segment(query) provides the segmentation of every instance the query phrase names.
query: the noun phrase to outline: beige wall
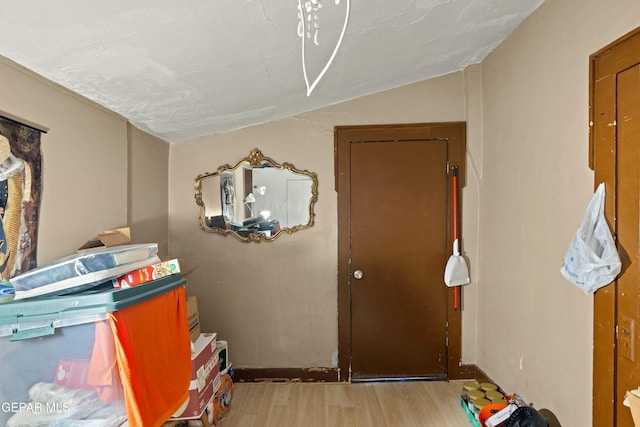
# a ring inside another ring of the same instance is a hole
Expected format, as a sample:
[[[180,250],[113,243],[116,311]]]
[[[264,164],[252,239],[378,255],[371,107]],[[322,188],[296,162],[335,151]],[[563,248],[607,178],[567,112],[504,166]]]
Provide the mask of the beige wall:
[[[200,138],[172,146],[170,153],[170,253],[185,257],[190,265],[199,267],[188,279],[187,291],[198,297],[201,320],[204,329],[218,332],[219,336],[229,341],[233,362],[239,367],[335,367],[337,345],[337,198],[334,188],[334,125],[459,121],[465,121],[464,74],[455,74],[403,87],[290,118],[221,135]],[[292,235],[285,235],[270,243],[251,244],[200,231],[198,219],[199,211],[194,199],[193,183],[197,174],[213,171],[222,164],[233,164],[256,146],[266,155],[280,162],[291,162],[298,168],[317,172],[319,181],[319,198],[316,208],[316,226]],[[381,337],[381,343],[391,338]]]
[[[477,364],[506,389],[520,393],[537,406],[551,408],[558,416],[563,426],[580,427],[591,425],[593,299],[562,278],[559,272],[564,254],[579,224],[594,187],[593,174],[588,167],[588,56],[640,24],[640,3],[634,1],[548,0],[495,51],[482,63],[483,164],[479,176],[479,264],[481,268],[478,280],[478,347]]]
[[[0,110],[50,129],[42,138],[42,168],[43,180],[38,241],[38,261],[40,265],[71,254],[83,243],[105,229],[132,224],[132,239],[139,241],[157,241],[167,249],[167,218],[168,144],[149,136],[134,128],[128,129],[127,122],[123,118],[53,84],[5,59],[0,57]]]
[[[42,168],[43,180],[38,243],[38,263],[49,262],[71,253],[84,242],[105,228],[125,225],[127,217],[127,146],[126,121],[116,115],[94,106],[83,99],[59,88],[7,61],[1,61],[0,66],[0,109],[51,129],[42,138]]]
[[[166,258],[168,250],[168,205],[169,194],[168,190],[169,176],[169,144],[138,129],[129,124],[129,150],[128,154],[129,164],[128,176],[129,180],[128,199],[128,217],[127,224],[132,228],[132,242],[137,243],[158,243],[159,257]]]

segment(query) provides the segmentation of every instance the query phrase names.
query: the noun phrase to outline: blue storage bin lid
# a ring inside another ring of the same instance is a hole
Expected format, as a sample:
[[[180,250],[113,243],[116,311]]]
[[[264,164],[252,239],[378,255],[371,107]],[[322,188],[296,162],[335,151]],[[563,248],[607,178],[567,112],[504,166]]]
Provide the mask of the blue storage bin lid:
[[[16,300],[0,304],[0,325],[15,325],[32,323],[53,322],[61,319],[87,316],[118,311],[149,299],[184,285],[186,281],[181,275],[177,274],[129,288],[92,290],[74,294],[59,296],[33,298],[22,300]],[[50,332],[53,333],[53,326]]]

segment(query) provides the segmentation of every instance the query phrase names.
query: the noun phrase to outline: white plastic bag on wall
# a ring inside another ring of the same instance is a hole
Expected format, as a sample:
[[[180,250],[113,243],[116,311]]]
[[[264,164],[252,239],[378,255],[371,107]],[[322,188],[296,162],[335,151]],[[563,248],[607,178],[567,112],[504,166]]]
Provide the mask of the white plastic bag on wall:
[[[574,239],[565,255],[561,272],[564,277],[588,294],[592,294],[598,289],[612,282],[621,271],[621,261],[616,248],[614,240],[604,215],[605,189],[604,183],[600,183],[590,202]]]

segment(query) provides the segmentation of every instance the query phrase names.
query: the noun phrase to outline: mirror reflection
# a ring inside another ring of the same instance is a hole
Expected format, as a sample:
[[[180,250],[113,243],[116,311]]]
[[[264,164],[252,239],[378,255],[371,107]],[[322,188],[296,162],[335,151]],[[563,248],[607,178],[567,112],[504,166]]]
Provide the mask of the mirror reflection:
[[[203,230],[225,235],[231,234],[243,241],[266,241],[273,240],[283,232],[291,233],[314,225],[314,205],[317,200],[317,177],[315,173],[297,169],[288,163],[280,164],[269,158],[263,156],[259,149],[253,149],[247,158],[242,159],[233,166],[225,165],[219,167],[216,172],[200,174],[195,180],[195,199],[200,208],[200,225]]]

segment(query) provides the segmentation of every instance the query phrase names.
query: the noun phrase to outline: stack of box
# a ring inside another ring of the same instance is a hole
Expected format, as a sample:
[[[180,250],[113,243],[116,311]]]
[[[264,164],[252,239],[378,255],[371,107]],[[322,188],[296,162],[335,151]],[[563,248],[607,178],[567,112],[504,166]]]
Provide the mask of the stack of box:
[[[227,341],[217,340],[216,333],[201,333],[196,297],[190,296],[187,300],[189,331],[193,342],[192,355],[192,379],[189,390],[189,397],[182,407],[174,415],[172,420],[189,420],[188,425],[197,425],[201,419],[203,425],[209,425],[218,426],[229,410],[233,388],[233,366],[229,363],[228,346]]]
[[[206,407],[212,399],[220,381],[220,368],[217,350],[216,333],[211,334],[201,334],[193,344],[194,349],[192,352],[192,377],[189,389],[189,396],[183,405],[173,416],[174,419],[199,419],[205,411]]]
[[[218,350],[220,365],[220,372],[221,380],[216,390],[210,411],[213,420],[212,423],[216,426],[218,426],[230,409],[233,390],[233,366],[229,361],[228,342],[220,339],[218,342]]]

